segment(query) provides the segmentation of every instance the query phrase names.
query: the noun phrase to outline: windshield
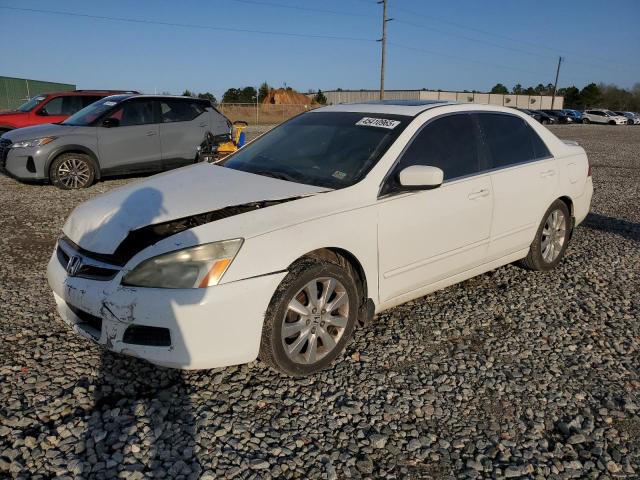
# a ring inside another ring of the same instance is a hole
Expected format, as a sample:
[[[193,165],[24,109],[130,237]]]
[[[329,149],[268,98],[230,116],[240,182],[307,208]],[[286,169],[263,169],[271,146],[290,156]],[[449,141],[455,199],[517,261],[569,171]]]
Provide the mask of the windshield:
[[[112,96],[103,98],[95,102],[80,110],[62,122],[63,125],[80,126],[89,126],[93,122],[115,106],[121,101],[130,97],[127,95],[120,95],[116,96]]]
[[[31,99],[17,108],[16,110],[22,112],[28,112],[30,111],[36,106],[46,99],[48,97],[41,95],[40,95]]]
[[[605,111],[604,113],[609,116],[617,116],[614,112],[610,111]]]
[[[361,180],[376,163],[411,120],[411,117],[397,115],[344,112],[311,112],[299,116],[272,130],[221,162],[226,167],[295,182],[337,189],[350,186]]]

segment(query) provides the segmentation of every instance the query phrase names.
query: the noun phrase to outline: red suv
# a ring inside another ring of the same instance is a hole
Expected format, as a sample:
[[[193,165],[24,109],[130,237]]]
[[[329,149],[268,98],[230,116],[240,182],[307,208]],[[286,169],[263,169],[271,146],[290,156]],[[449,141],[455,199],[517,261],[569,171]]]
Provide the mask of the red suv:
[[[37,95],[13,111],[0,113],[0,135],[9,130],[41,124],[61,122],[81,109],[107,96],[124,93],[135,94],[140,93],[135,91],[107,90],[75,90]]]

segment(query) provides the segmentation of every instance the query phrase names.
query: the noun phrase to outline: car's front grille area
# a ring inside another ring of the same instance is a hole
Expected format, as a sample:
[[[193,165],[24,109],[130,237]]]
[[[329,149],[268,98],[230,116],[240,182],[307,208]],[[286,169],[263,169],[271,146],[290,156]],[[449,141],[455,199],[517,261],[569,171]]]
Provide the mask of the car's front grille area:
[[[119,269],[91,258],[74,250],[68,243],[61,239],[58,243],[56,251],[57,257],[61,265],[67,272],[71,276],[101,281],[107,281],[113,279],[119,271]],[[70,270],[70,261],[72,257],[77,257],[81,262],[76,270]]]
[[[75,325],[79,328],[90,334],[93,338],[97,340],[100,338],[102,329],[102,319],[89,313],[82,310],[68,303],[67,304],[68,308],[80,319],[80,322]]]
[[[123,343],[149,346],[162,346],[167,347],[171,345],[170,331],[166,328],[145,326],[141,325],[130,325],[125,331],[123,337]]]
[[[6,169],[6,162],[7,158],[12,142],[7,139],[0,139],[0,171],[4,172]]]

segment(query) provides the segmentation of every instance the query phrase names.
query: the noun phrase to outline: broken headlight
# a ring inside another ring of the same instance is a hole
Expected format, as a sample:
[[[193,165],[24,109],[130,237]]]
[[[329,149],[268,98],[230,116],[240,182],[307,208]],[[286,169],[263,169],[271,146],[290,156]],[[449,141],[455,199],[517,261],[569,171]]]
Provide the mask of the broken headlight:
[[[142,262],[124,276],[122,283],[131,286],[159,288],[204,288],[218,284],[224,274],[232,262],[243,243],[243,239],[231,239],[197,246],[171,252],[154,257]]]

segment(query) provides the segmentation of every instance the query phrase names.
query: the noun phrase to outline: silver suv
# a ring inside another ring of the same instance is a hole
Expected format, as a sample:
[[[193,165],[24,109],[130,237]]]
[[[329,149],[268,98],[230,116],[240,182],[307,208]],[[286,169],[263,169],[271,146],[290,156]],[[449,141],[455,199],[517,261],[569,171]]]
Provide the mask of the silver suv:
[[[64,189],[75,189],[89,187],[96,179],[112,175],[162,171],[197,162],[201,147],[206,146],[209,138],[230,133],[231,124],[227,118],[215,109],[209,101],[187,97],[125,94],[106,97],[86,107],[62,122],[18,129],[6,133],[0,137],[0,169],[20,180],[49,180],[58,187]]]

